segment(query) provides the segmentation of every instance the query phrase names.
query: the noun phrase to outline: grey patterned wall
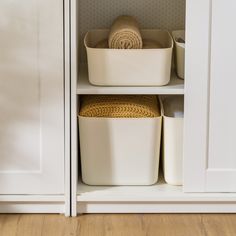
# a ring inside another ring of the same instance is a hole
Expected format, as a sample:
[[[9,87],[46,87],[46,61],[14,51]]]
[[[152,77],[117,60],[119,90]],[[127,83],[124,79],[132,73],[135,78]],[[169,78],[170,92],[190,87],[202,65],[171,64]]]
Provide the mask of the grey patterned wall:
[[[126,14],[135,16],[138,20],[142,28],[152,28],[173,30],[176,29],[184,29],[185,23],[185,0],[79,0],[79,28],[80,40],[81,58],[84,63],[85,59],[85,52],[83,44],[83,40],[84,35],[88,30],[93,29],[109,28],[113,20],[118,16],[122,14]]]

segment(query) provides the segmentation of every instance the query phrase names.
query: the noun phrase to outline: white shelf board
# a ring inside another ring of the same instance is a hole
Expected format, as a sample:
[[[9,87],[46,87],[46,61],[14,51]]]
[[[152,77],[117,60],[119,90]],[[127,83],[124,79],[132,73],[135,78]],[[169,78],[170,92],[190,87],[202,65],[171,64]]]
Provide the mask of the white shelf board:
[[[184,80],[179,79],[175,73],[173,72],[171,76],[171,80],[169,84],[167,86],[157,87],[113,87],[99,86],[95,86],[89,83],[88,77],[87,66],[85,65],[81,65],[79,75],[77,86],[77,95],[92,94],[142,94],[163,95],[180,94],[184,94]]]
[[[173,186],[166,184],[162,179],[158,183],[152,186],[103,186],[89,186],[79,181],[78,185],[77,200],[79,202],[108,202],[143,202],[147,202],[151,203],[158,202],[174,203],[179,202],[224,202],[236,202],[236,194],[220,193],[184,193],[181,186]]]

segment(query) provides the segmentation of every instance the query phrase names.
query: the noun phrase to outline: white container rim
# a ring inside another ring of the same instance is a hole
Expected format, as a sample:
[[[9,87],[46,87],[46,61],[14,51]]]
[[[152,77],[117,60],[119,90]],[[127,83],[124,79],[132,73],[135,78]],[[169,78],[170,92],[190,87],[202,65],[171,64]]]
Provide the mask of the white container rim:
[[[174,43],[173,38],[168,30],[156,29],[141,29],[141,33],[152,32],[166,33],[170,40],[169,47],[157,48],[139,49],[119,49],[101,48],[97,48],[89,46],[88,45],[88,37],[90,33],[100,32],[102,33],[106,33],[108,34],[110,30],[108,29],[93,29],[95,30],[91,30],[86,33],[84,39],[84,45],[86,48],[87,49],[99,50],[104,51],[118,51],[120,52],[124,50],[127,51],[131,51],[133,52],[143,50],[147,51],[148,50],[152,50],[156,51],[163,50],[161,51],[168,49],[173,49],[174,47]]]

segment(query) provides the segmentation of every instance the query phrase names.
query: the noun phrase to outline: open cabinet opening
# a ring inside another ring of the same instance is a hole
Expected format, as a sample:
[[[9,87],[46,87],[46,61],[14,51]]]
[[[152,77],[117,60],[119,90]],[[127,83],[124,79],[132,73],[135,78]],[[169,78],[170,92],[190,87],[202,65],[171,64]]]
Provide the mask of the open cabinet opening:
[[[86,54],[84,44],[84,37],[86,33],[90,30],[103,29],[110,29],[112,23],[118,16],[123,15],[129,15],[135,17],[137,20],[141,29],[163,29],[167,30],[171,32],[175,30],[181,30],[185,29],[185,0],[165,0],[167,1],[159,0],[151,0],[147,1],[141,0],[122,0],[118,1],[112,0],[101,0],[97,1],[89,0],[78,0],[78,29],[79,33],[80,63],[87,63],[86,58]]]
[[[109,201],[154,201],[169,198],[174,194],[177,196],[183,194],[182,188],[183,140],[183,95],[164,95],[162,96],[156,96],[162,118],[153,126],[149,127],[147,118],[143,120],[136,118],[130,120],[123,118],[117,119],[108,124],[113,119],[101,118],[97,117],[93,119],[79,116],[79,127],[80,139],[78,144],[80,148],[79,153],[84,156],[79,156],[78,174],[77,201],[96,201],[100,202]],[[130,133],[130,128],[135,122],[133,131],[137,134],[129,134],[124,131],[119,132],[116,127],[117,123],[121,120],[122,124],[119,128],[125,127]],[[142,147],[133,158],[124,152],[129,152],[133,156],[133,150],[138,148],[138,144],[147,149],[147,153],[143,153],[139,157],[138,153],[143,151]],[[95,95],[83,95],[78,97],[78,113],[82,110],[80,106],[85,97]],[[149,145],[142,144],[146,141],[154,143],[153,148],[158,150],[153,151],[148,149]],[[148,139],[150,132],[146,131],[148,128],[152,132],[151,137],[154,141]],[[137,137],[135,141],[129,138],[134,139],[136,135],[144,135],[144,138]],[[124,150],[116,153],[120,146]],[[137,180],[132,179],[131,175],[136,175]],[[120,180],[128,184],[118,184]],[[155,181],[155,171],[157,171],[157,178]],[[119,139],[120,132],[123,140]],[[153,154],[156,161],[151,159]],[[133,143],[133,149],[129,147]],[[131,162],[126,160],[131,158]],[[104,174],[105,178],[100,176]],[[135,168],[138,172],[133,171]],[[129,122],[128,127],[126,122]],[[166,135],[163,134],[166,130]],[[161,137],[157,138],[158,134]],[[176,107],[176,101],[178,102]]]
[[[94,1],[79,0],[76,25],[78,32],[77,46],[79,51],[78,60],[79,68],[77,90],[77,94],[89,94],[93,93],[98,94],[125,94],[135,93],[144,94],[183,94],[184,85],[184,81],[180,79],[175,73],[172,64],[172,69],[171,76],[165,75],[164,81],[158,83],[166,86],[153,88],[152,85],[157,85],[152,81],[146,84],[141,82],[133,83],[125,83],[125,79],[122,80],[124,74],[117,65],[117,55],[109,57],[111,53],[103,54],[97,54],[91,50],[92,65],[89,69],[90,76],[88,76],[88,68],[87,64],[88,60],[84,40],[87,33],[90,32],[91,37],[96,44],[104,40],[95,39],[102,37],[103,31],[111,28],[112,24],[117,17],[123,15],[128,15],[134,17],[138,22],[140,30],[144,30],[149,32],[142,32],[143,40],[150,39],[153,41],[158,33],[156,31],[160,30],[164,32],[168,31],[171,37],[173,31],[185,30],[185,0],[165,1],[159,0],[143,1],[145,0],[111,1],[106,0]],[[164,71],[167,62],[161,58],[162,63],[158,69],[152,71],[156,65],[151,66],[152,62],[160,59],[153,56],[157,54],[151,54],[146,57],[153,57],[153,61],[149,61],[142,55],[137,65],[131,65],[138,71],[135,75],[137,81],[139,76],[139,72],[138,68],[144,66],[149,69],[141,71],[140,80],[143,79],[141,75],[147,79],[148,72],[150,72],[149,77],[153,74],[161,77],[158,71]],[[106,73],[115,74],[119,74],[119,83],[112,82],[112,78],[103,78],[99,81],[97,78],[105,75],[100,73],[104,64],[98,64],[97,67],[101,67],[95,71],[95,66],[93,61],[105,56],[102,60],[110,61],[110,67],[106,69]],[[134,60],[138,60],[135,53],[134,56],[124,57],[120,60],[127,58],[126,65]],[[139,88],[143,86],[148,87],[148,91],[144,91],[145,88]],[[116,86],[108,89],[107,85]],[[176,39],[181,38],[177,33]],[[92,86],[95,84],[105,87]],[[128,90],[123,84],[129,86]],[[150,36],[150,30],[154,36]],[[98,32],[93,32],[96,30],[101,30]],[[119,86],[124,87],[119,90]],[[121,67],[124,71],[127,69]],[[110,84],[106,80],[110,80]],[[165,43],[166,39],[161,44]]]
[[[136,95],[161,96],[165,98],[166,94],[169,97],[175,96],[184,98],[184,80],[177,76],[174,60],[174,50],[173,53],[172,68],[169,82],[163,86],[153,86],[149,85],[143,86],[139,84],[136,86],[125,86],[119,85],[107,86],[102,84],[98,85],[93,85],[89,80],[86,48],[84,45],[84,37],[88,31],[102,29],[110,29],[111,25],[115,18],[121,15],[129,15],[135,17],[139,23],[141,29],[162,30],[167,30],[172,36],[172,32],[178,30],[185,30],[185,0],[153,0],[149,1],[139,0],[123,0],[119,1],[111,0],[90,1],[84,0],[78,0],[77,18],[76,25],[78,38],[77,42],[78,52],[78,65],[77,96],[78,103],[77,110],[77,116],[79,113],[79,107],[81,96],[88,95]],[[147,186],[142,185],[130,186],[111,186],[106,185],[102,186],[91,185],[85,184],[82,180],[81,176],[80,141],[78,141],[78,157],[77,188],[77,199],[78,203],[77,212],[95,212],[98,210],[89,210],[86,203],[99,203],[123,202],[123,204],[130,202],[136,203],[140,202],[145,203],[168,201],[179,198],[184,195],[181,184],[170,185],[165,182],[163,175],[160,170],[158,181]],[[125,212],[124,210],[120,209],[120,212]],[[134,207],[130,212],[135,211]],[[78,127],[79,131],[82,128]]]

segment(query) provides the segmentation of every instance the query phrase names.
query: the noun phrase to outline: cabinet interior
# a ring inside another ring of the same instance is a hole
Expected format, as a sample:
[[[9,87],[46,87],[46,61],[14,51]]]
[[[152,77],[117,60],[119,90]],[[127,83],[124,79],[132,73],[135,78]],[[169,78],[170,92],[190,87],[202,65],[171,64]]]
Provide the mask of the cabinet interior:
[[[85,184],[82,180],[82,176],[80,154],[80,140],[78,140],[78,174],[77,178],[78,182],[77,189],[77,201],[95,201],[102,202],[108,200],[108,201],[116,199],[119,201],[119,199],[123,199],[123,201],[152,201],[165,198],[166,197],[170,197],[174,193],[178,197],[182,197],[184,193],[183,192],[183,186],[177,186],[171,185],[166,183],[164,179],[162,157],[162,148],[161,148],[159,168],[158,182],[153,185],[147,186],[93,186]],[[78,96],[78,113],[79,113],[81,97],[82,95]],[[161,99],[165,99],[173,95],[160,95]]]
[[[141,0],[101,0],[97,1],[89,0],[78,0],[78,17],[77,22],[79,37],[79,54],[80,64],[86,63],[86,54],[83,40],[85,35],[87,31],[95,29],[109,29],[114,19],[120,15],[131,15],[135,17],[138,21],[141,29],[165,29],[170,31],[177,30],[185,29],[185,0],[147,0],[149,1]]]
[[[89,94],[136,94],[175,95],[184,95],[184,81],[179,79],[174,75],[169,85],[162,87],[111,87],[93,86],[88,81],[86,58],[86,53],[83,40],[86,32],[92,29],[108,29],[116,17],[120,15],[131,15],[136,17],[140,24],[141,28],[146,29],[166,29],[170,31],[185,29],[185,8],[186,0],[151,0],[147,1],[143,0],[101,0],[97,1],[89,0],[78,0],[78,15],[76,24],[78,32],[79,66],[78,80],[77,87],[77,91],[78,105],[80,95]],[[123,186],[118,187],[100,186],[89,186],[81,182],[80,158],[78,162],[79,167],[79,171],[77,191],[77,201],[103,201],[110,200],[137,201],[150,201],[172,196],[173,192],[178,196],[183,194],[182,186],[173,186],[166,184],[161,176],[158,183],[152,186]]]

